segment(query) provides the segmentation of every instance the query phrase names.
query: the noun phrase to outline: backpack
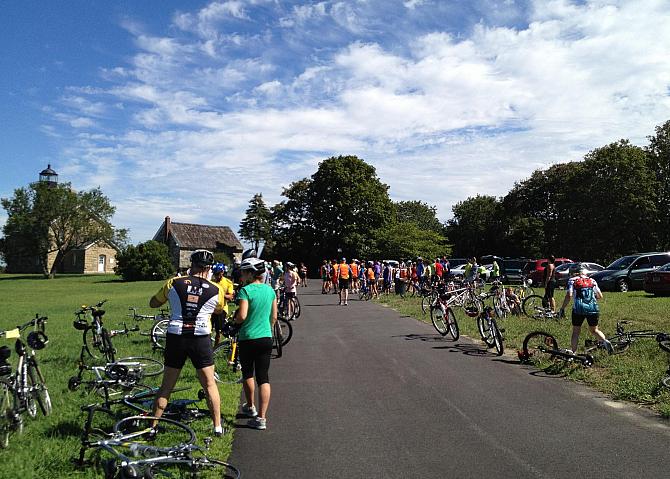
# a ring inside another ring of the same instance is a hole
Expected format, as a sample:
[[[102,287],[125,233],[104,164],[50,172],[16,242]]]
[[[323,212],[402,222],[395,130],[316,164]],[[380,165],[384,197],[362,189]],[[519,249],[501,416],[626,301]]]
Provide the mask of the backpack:
[[[595,296],[594,287],[595,285],[593,279],[586,277],[587,278],[578,277],[574,283],[574,293],[575,291],[573,312],[582,315],[595,315],[599,313],[599,307]]]

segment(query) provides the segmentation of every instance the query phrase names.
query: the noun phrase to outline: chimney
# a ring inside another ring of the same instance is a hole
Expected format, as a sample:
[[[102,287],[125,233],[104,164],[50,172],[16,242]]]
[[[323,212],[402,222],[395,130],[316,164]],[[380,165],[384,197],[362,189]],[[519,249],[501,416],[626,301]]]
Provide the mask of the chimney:
[[[165,236],[164,240],[165,244],[168,244],[171,226],[171,221],[169,216],[165,216]]]

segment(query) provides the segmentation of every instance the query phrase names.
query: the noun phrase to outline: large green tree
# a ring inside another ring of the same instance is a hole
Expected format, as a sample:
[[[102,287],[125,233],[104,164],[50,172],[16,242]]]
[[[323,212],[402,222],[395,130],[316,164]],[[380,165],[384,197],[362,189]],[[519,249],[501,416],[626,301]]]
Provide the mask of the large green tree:
[[[415,200],[409,201],[400,201],[395,203],[396,219],[398,223],[411,223],[423,230],[433,232],[439,235],[445,235],[444,226],[437,217],[437,212],[436,207],[421,201]]]
[[[270,210],[266,205],[261,193],[258,193],[253,196],[245,213],[245,218],[241,221],[239,232],[242,238],[250,242],[257,251],[261,242],[266,242],[270,237],[271,231],[272,215]]]
[[[277,254],[287,258],[308,258],[312,262],[324,257],[330,257],[340,252],[347,257],[364,256],[374,250],[376,231],[393,219],[394,209],[388,194],[388,186],[380,181],[373,166],[355,156],[340,156],[329,158],[320,163],[317,171],[309,178],[305,178],[290,185],[282,194],[286,199],[273,208],[273,237]]]
[[[33,183],[28,187],[15,190],[13,198],[2,198],[2,205],[8,216],[4,229],[3,254],[9,270],[14,270],[14,266],[37,260],[44,274],[51,278],[61,266],[64,256],[70,251],[81,248],[89,243],[102,240],[114,245],[121,245],[125,242],[126,230],[114,228],[111,222],[115,209],[99,188],[80,192],[74,191],[69,183],[50,185],[43,183]],[[48,259],[50,255],[55,258],[50,265]]]
[[[453,255],[469,257],[495,253],[495,249],[498,245],[498,238],[500,226],[501,205],[499,200],[492,196],[478,195],[460,202],[452,207],[453,217],[447,223],[447,233],[449,240],[453,245]]]
[[[124,281],[133,281],[158,280],[167,279],[173,272],[173,266],[170,259],[167,245],[156,241],[151,240],[136,246],[130,245],[123,248],[116,257],[117,261],[115,272],[123,277]]]
[[[656,203],[658,214],[658,223],[656,228],[658,239],[658,249],[665,250],[670,250],[670,120],[655,128],[655,135],[649,137],[649,144],[646,149],[650,160],[650,168],[652,169],[657,185],[655,192],[656,196]]]

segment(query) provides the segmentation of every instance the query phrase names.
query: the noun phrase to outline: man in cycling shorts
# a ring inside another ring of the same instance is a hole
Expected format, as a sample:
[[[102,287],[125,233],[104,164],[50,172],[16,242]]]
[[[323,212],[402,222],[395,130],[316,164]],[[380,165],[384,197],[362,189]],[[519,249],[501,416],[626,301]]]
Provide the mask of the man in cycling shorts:
[[[348,306],[348,296],[349,292],[350,282],[352,275],[350,266],[346,263],[346,259],[342,258],[341,262],[338,267],[338,276],[339,298],[339,305]]]
[[[187,358],[191,361],[196,370],[198,378],[207,396],[207,402],[213,422],[215,436],[222,436],[219,390],[214,379],[214,366],[212,345],[210,337],[211,331],[211,314],[223,312],[225,299],[223,290],[207,279],[213,263],[213,254],[206,250],[197,250],[191,254],[191,266],[189,276],[170,278],[150,300],[150,307],[157,308],[170,301],[171,317],[168,326],[164,356],[165,368],[161,385],[154,402],[152,415],[161,418]]]

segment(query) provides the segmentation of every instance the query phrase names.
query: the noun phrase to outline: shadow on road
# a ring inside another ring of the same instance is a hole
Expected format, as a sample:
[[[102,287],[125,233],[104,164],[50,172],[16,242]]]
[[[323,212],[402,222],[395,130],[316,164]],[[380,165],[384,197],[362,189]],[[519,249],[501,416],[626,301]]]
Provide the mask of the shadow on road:
[[[391,337],[396,338],[404,338],[407,340],[418,340],[426,342],[440,342],[444,341],[444,337],[434,334],[429,335],[425,334],[408,334],[404,335],[396,335]]]
[[[441,346],[434,346],[433,349],[446,349],[452,352],[460,352],[463,354],[471,356],[494,356],[494,354],[489,352],[486,348],[473,344],[467,344],[458,343],[449,345]]]

